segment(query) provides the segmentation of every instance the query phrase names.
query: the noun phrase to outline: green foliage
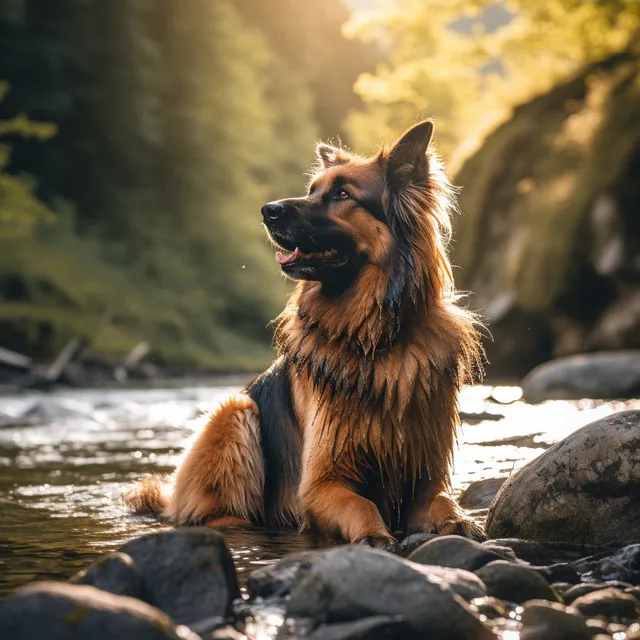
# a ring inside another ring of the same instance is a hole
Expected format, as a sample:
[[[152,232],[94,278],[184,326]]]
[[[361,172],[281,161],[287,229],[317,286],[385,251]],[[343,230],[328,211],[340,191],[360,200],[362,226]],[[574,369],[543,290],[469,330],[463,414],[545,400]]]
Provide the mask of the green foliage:
[[[56,225],[37,224],[30,236],[12,242],[0,240],[0,296],[4,298],[0,318],[0,342],[46,359],[73,335],[85,335],[99,353],[124,353],[143,338],[166,360],[226,368],[256,368],[268,362],[271,333],[267,324],[282,309],[290,287],[283,280],[262,232],[260,206],[269,199],[301,194],[319,129],[315,116],[316,100],[298,60],[285,58],[256,24],[251,24],[233,1],[115,0],[105,3],[64,0],[54,8],[44,7],[38,17],[23,14],[24,24],[0,22],[0,39],[7,28],[13,41],[30,42],[31,56],[21,58],[21,72],[10,79],[16,87],[12,104],[39,118],[50,117],[60,132],[40,150],[18,140],[10,171],[29,169],[38,176],[39,190],[50,202],[62,197],[70,203],[74,213],[59,214]],[[12,135],[25,123],[20,117],[13,122]],[[112,321],[103,326],[98,322],[107,312]],[[31,189],[32,205],[44,208]],[[29,75],[40,78],[36,86],[29,85]],[[0,177],[18,181],[11,173]]]
[[[368,148],[381,136],[422,116],[436,116],[439,126],[438,142],[445,155],[451,156],[456,149],[465,154],[479,144],[488,129],[507,116],[514,105],[548,89],[589,63],[638,46],[640,30],[640,4],[634,0],[605,0],[590,2],[579,0],[512,0],[503,4],[490,0],[390,0],[382,3],[382,9],[365,20],[349,25],[350,35],[365,39],[380,39],[388,52],[388,62],[379,66],[376,73],[362,75],[355,87],[368,107],[351,115],[348,128],[357,146]]]
[[[10,160],[11,150],[10,145],[0,144],[0,240],[23,235],[29,233],[37,222],[52,221],[54,217],[50,209],[35,196],[33,182],[25,178],[13,176],[5,172]],[[11,134],[27,138],[32,137],[42,141],[52,138],[56,131],[55,126],[48,123],[37,122],[30,120],[25,115],[20,115],[8,120],[0,120],[0,139],[4,136]],[[8,83],[0,81],[0,103],[3,100],[9,89]]]

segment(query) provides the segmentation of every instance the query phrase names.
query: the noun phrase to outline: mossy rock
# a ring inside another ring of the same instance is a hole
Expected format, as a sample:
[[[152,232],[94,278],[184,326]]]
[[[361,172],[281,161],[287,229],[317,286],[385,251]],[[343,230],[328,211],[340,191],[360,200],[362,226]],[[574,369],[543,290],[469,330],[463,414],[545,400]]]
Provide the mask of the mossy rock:
[[[486,528],[490,538],[515,537],[538,541],[557,541],[584,544],[602,544],[613,541],[632,542],[640,540],[640,503],[638,499],[640,488],[640,411],[628,411],[615,414],[589,424],[562,440],[508,479],[499,491],[490,508]]]
[[[495,341],[487,345],[493,374],[521,374],[550,357],[596,348],[632,348],[640,333],[628,330],[627,323],[608,322],[613,331],[599,332],[598,321],[612,307],[618,316],[626,314],[627,304],[618,310],[619,299],[624,296],[626,279],[639,270],[632,260],[640,243],[640,225],[636,222],[640,191],[640,118],[636,117],[640,96],[640,61],[631,55],[620,55],[584,70],[573,79],[515,109],[510,119],[493,131],[475,154],[467,159],[454,179],[462,188],[460,203],[464,215],[457,220],[453,260],[462,269],[457,272],[458,287],[476,293],[471,306],[484,310]],[[597,255],[608,240],[619,245],[619,262],[605,264]],[[611,237],[597,224],[603,202],[607,203]]]

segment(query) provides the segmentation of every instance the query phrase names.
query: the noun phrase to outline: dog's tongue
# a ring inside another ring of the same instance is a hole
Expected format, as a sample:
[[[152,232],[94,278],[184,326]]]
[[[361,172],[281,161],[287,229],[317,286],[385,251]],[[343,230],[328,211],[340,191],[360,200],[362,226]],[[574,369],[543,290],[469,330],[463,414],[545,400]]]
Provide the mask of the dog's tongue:
[[[276,259],[279,264],[282,265],[290,264],[291,263],[298,259],[299,254],[299,250],[296,246],[296,249],[290,254],[286,256],[280,252],[276,252]]]

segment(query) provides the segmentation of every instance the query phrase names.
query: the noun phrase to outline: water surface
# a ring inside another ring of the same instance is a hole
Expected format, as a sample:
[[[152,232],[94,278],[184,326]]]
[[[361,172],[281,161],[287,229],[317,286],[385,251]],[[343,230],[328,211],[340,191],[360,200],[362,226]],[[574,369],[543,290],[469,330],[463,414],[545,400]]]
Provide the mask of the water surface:
[[[131,517],[120,501],[120,495],[138,478],[148,472],[172,472],[181,452],[211,410],[227,394],[238,387],[221,384],[213,387],[198,387],[138,390],[75,390],[0,396],[0,594],[35,579],[67,578],[99,556],[133,537],[164,528],[150,518]],[[625,408],[640,408],[640,402],[557,401],[531,406],[519,400],[519,389],[482,387],[464,389],[460,406],[464,412],[504,415],[503,419],[466,422],[463,426],[456,455],[454,482],[456,492],[478,479],[508,476],[552,444],[588,422]],[[226,534],[241,580],[250,569],[272,562],[290,552],[325,546],[331,543],[320,537],[289,532],[229,530]]]

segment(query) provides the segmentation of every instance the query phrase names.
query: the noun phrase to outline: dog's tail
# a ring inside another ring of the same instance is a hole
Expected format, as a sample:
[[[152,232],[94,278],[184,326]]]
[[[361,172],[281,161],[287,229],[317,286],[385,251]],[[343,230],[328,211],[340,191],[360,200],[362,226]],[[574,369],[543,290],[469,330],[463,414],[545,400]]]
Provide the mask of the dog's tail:
[[[167,508],[170,496],[170,489],[165,480],[160,475],[152,475],[141,480],[125,494],[122,497],[124,503],[134,513],[142,515],[151,515],[162,519]]]

